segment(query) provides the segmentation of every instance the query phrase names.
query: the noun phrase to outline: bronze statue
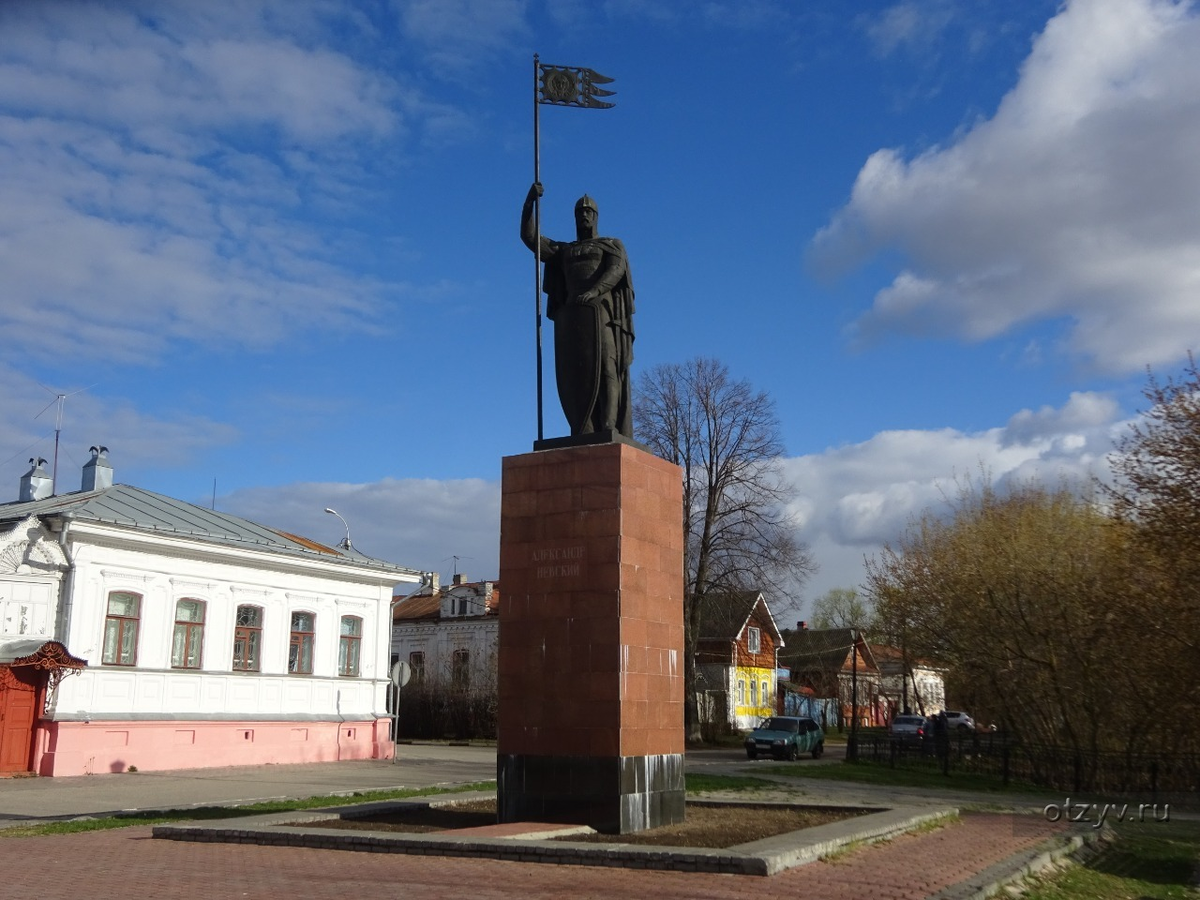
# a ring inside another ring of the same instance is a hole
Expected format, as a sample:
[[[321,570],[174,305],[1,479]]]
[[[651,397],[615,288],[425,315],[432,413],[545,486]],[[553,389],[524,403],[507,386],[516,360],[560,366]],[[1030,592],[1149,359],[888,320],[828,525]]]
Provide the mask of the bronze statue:
[[[630,398],[629,366],[632,360],[634,296],[625,247],[618,239],[597,236],[598,209],[594,201],[585,195],[575,205],[577,241],[563,243],[541,236],[540,251],[545,267],[543,289],[547,296],[547,317],[555,322],[555,367],[559,398],[573,436],[612,431],[633,438]],[[543,193],[542,184],[533,183],[522,207],[521,239],[533,251],[538,247],[532,206]]]

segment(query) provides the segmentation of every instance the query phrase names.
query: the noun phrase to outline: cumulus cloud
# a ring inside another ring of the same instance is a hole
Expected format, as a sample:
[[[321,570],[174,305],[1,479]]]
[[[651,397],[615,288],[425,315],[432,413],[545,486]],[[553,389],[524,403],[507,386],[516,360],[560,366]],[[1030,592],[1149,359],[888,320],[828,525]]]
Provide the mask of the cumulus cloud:
[[[805,591],[811,598],[833,587],[853,587],[863,582],[863,560],[900,536],[908,523],[925,510],[947,511],[961,489],[986,477],[1001,488],[1005,483],[1038,481],[1054,488],[1061,484],[1086,488],[1094,477],[1103,477],[1115,434],[1126,425],[1117,420],[1118,406],[1110,396],[1094,393],[1073,393],[1063,407],[1019,411],[1004,425],[971,434],[953,429],[881,432],[867,441],[785,460],[785,471],[799,493],[790,510],[800,524],[799,537],[809,545],[821,569]]]
[[[1063,484],[1084,489],[1107,472],[1105,460],[1116,434],[1128,424],[1117,419],[1118,408],[1107,395],[1076,393],[1059,409],[1022,410],[1004,425],[971,434],[953,429],[885,431],[864,442],[783,460],[784,473],[798,491],[788,511],[796,517],[798,538],[808,545],[821,569],[804,588],[805,597],[816,597],[833,587],[855,587],[864,581],[864,560],[898,538],[908,523],[927,509],[945,513],[962,488],[985,477],[997,485],[1038,480],[1052,488]],[[277,528],[335,545],[343,536],[341,523],[321,511],[333,507],[348,520],[354,545],[367,554],[423,570],[435,570],[447,575],[455,568],[479,579],[498,577],[500,487],[498,482],[482,480],[387,479],[370,483],[307,483],[240,490],[219,500],[219,508]]]
[[[1200,327],[1200,212],[1192,187],[1200,181],[1200,157],[1193,151],[1200,141],[1200,18],[1190,4],[1168,0],[1072,0],[1049,22],[995,114],[964,129],[951,143],[909,158],[899,149],[879,149],[861,168],[848,203],[814,239],[810,258],[819,270],[831,274],[862,263],[883,251],[898,251],[905,264],[856,324],[855,336],[868,340],[893,332],[983,340],[1037,321],[1066,321],[1065,351],[1089,366],[1119,374],[1178,360]]]
[[[448,576],[456,569],[477,580],[498,578],[500,483],[477,479],[440,480],[424,479],[386,479],[370,483],[302,483],[276,487],[246,488],[219,499],[218,508],[266,525],[334,545],[345,537],[343,526],[335,517],[323,513],[324,507],[334,508],[348,522],[353,546],[364,554],[424,571],[436,571]]]

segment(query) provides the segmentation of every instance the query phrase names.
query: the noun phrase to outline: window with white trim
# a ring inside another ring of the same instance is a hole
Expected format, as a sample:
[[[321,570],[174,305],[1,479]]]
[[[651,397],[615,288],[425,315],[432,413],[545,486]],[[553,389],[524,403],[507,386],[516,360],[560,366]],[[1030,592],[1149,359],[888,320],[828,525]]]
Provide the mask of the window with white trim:
[[[760,629],[756,627],[749,627],[747,630],[747,641],[748,651],[752,654],[758,654],[761,649],[761,640]]]
[[[252,605],[239,605],[236,611],[232,669],[236,671],[261,671],[261,656],[263,608]]]
[[[108,665],[131,666],[136,665],[136,658],[140,613],[141,596],[132,592],[114,591],[108,595],[102,654],[102,664]]]
[[[362,630],[362,618],[355,616],[342,616],[340,626],[339,657],[339,676],[358,677],[360,670],[360,653]]]
[[[313,657],[315,634],[315,614],[308,612],[298,611],[291,614],[291,633],[289,646],[288,671],[292,674],[311,674],[313,670]]]
[[[173,668],[197,669],[201,667],[201,662],[206,605],[203,601],[186,598],[177,601],[173,634],[171,664]]]
[[[470,650],[464,648],[454,650],[452,657],[451,681],[454,688],[459,690],[466,691],[470,688]]]

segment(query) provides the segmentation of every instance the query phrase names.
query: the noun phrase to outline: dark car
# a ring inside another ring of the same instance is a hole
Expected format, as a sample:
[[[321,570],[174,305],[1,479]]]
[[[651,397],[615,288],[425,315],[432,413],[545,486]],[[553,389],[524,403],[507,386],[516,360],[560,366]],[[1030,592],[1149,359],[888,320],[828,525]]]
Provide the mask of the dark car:
[[[894,717],[888,728],[889,737],[893,742],[910,745],[918,745],[922,744],[932,729],[924,716],[912,714],[901,714]]]
[[[810,753],[814,759],[819,759],[824,751],[824,733],[821,727],[815,720],[805,717],[775,716],[766,719],[745,738],[746,756],[753,761],[760,754],[769,754],[778,759],[796,760],[802,753]]]

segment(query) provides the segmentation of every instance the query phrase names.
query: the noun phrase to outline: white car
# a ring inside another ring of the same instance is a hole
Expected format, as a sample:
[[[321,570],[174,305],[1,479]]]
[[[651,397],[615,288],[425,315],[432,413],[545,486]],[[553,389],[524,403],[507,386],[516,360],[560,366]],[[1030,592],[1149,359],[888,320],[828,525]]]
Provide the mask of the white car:
[[[945,709],[944,714],[946,721],[947,729],[955,729],[961,732],[972,732],[976,731],[976,725],[974,720],[967,712],[946,710]]]

